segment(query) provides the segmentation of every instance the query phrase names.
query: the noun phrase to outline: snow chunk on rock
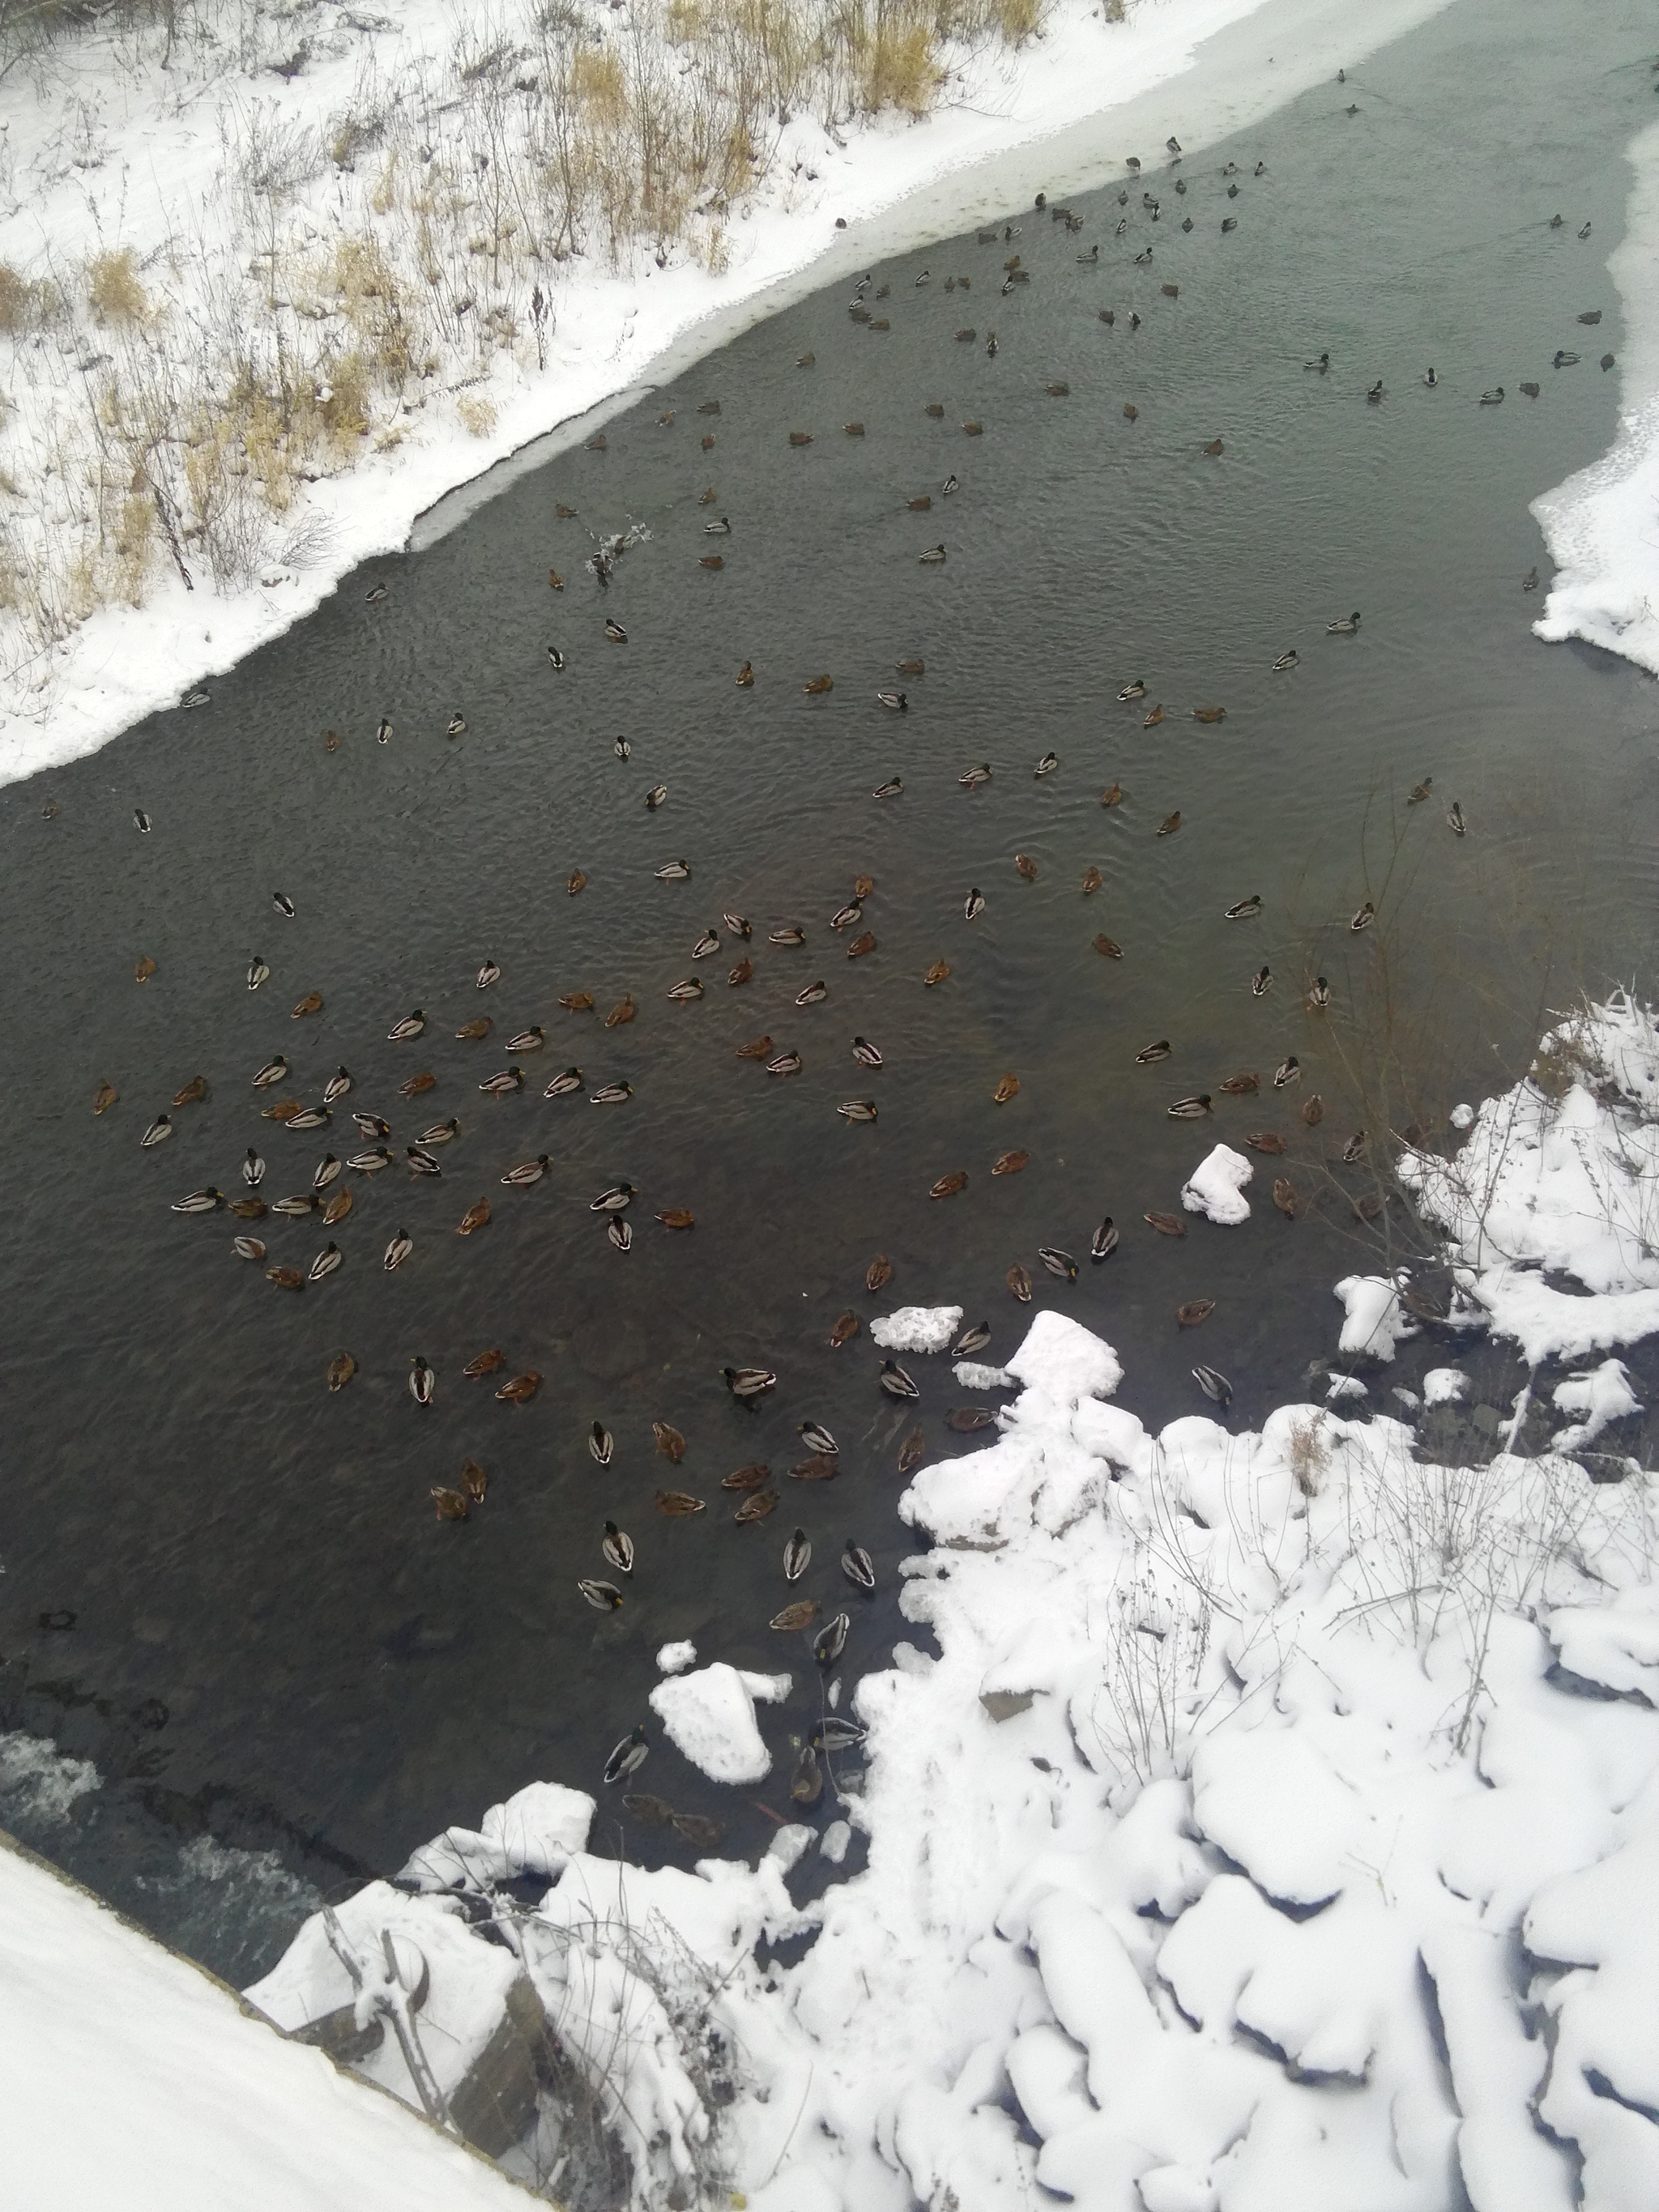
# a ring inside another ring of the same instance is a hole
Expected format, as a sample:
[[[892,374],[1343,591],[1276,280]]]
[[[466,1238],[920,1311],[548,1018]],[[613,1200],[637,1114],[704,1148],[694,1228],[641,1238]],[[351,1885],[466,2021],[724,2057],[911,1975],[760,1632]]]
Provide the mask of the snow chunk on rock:
[[[1345,1868],[1358,1824],[1355,1798],[1301,1729],[1221,1729],[1200,1744],[1193,1759],[1194,1814],[1200,1832],[1240,1864],[1269,1898],[1300,1905],[1321,1904],[1342,1890],[1347,1877]]]
[[[535,1782],[487,1811],[477,1832],[453,1826],[410,1856],[397,1879],[423,1891],[471,1889],[526,1875],[554,1879],[562,1874],[572,1857],[585,1850],[596,1803],[590,1796],[559,1784]]]
[[[1407,1320],[1394,1283],[1386,1277],[1354,1275],[1344,1278],[1335,1285],[1335,1294],[1344,1304],[1346,1316],[1339,1342],[1339,1352],[1348,1356],[1364,1355],[1385,1362],[1393,1358],[1397,1344],[1417,1334],[1415,1326]]]
[[[1244,1156],[1224,1144],[1218,1144],[1194,1172],[1181,1194],[1185,1209],[1203,1214],[1222,1225],[1238,1225],[1250,1218],[1250,1207],[1242,1193],[1254,1176],[1253,1165]]]
[[[1467,1395],[1469,1386],[1468,1377],[1463,1371],[1454,1367],[1443,1367],[1429,1370],[1423,1378],[1423,1399],[1426,1407],[1462,1401]]]
[[[789,1693],[790,1675],[769,1675],[739,1670],[720,1662],[707,1668],[660,1682],[650,1693],[649,1701],[677,1748],[714,1780],[730,1784],[751,1784],[766,1777],[772,1759],[755,1721],[755,1699],[780,1702]]]
[[[1557,1432],[1552,1443],[1557,1449],[1571,1450],[1590,1443],[1610,1422],[1643,1410],[1632,1389],[1627,1373],[1620,1361],[1610,1358],[1595,1369],[1575,1373],[1554,1389],[1553,1401],[1561,1411],[1583,1415],[1583,1419]]]
[[[934,1354],[946,1350],[962,1322],[963,1310],[959,1306],[927,1307],[907,1306],[872,1322],[870,1333],[873,1342],[884,1350]]]
[[[695,1664],[697,1654],[695,1644],[690,1640],[666,1643],[657,1651],[656,1662],[662,1674],[672,1675],[681,1674]]]
[[[1347,1375],[1334,1375],[1329,1379],[1327,1392],[1328,1401],[1334,1402],[1348,1399],[1363,1399],[1368,1395],[1367,1386],[1357,1376]]]

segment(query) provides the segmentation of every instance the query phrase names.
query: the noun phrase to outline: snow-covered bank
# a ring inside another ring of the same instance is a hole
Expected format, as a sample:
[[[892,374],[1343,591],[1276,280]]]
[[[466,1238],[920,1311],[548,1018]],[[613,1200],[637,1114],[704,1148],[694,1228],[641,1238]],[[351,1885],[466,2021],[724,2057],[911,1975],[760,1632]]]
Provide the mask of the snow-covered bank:
[[[787,1826],[757,1864],[706,1858],[693,1875],[605,1860],[586,1849],[592,1798],[540,1784],[427,1849],[342,1911],[350,1945],[414,1942],[433,1967],[427,2012],[445,2049],[476,2040],[517,1964],[630,2172],[635,2203],[663,2208],[735,2189],[756,2212],[1012,2212],[1040,2185],[1093,2212],[1439,2212],[1465,2200],[1477,2212],[1635,2212],[1659,2199],[1659,2021],[1653,2006],[1652,1882],[1659,1865],[1659,1482],[1629,1457],[1572,1455],[1635,1402],[1613,1362],[1556,1389],[1539,1449],[1499,1449],[1480,1463],[1437,1463],[1403,1422],[1288,1405],[1249,1433],[1193,1416],[1152,1434],[1113,1401],[1123,1376],[1113,1349],[1060,1312],[1039,1311],[1010,1370],[1020,1389],[988,1449],[921,1468],[900,1508],[932,1547],[907,1563],[903,1607],[938,1653],[903,1644],[853,1699],[866,1741],[827,1751],[826,1827]],[[1412,1163],[1426,1206],[1451,1230],[1456,1328],[1522,1335],[1533,1359],[1650,1332],[1656,1318],[1630,1289],[1650,1262],[1639,1228],[1659,1180],[1659,1030],[1622,999],[1547,1037],[1528,1080],[1475,1117],[1454,1161]],[[314,1921],[252,1999],[292,2027],[346,2001],[339,1950]],[[547,2093],[509,2163],[580,2197],[584,2155],[569,2098]],[[812,1844],[838,1861],[848,1821],[868,1844],[864,1869],[799,1910],[787,1878]],[[1344,1285],[1346,1313],[1395,1316],[1409,1284]],[[1462,1371],[1437,1368],[1424,1389],[1443,1409],[1468,1392]],[[501,1885],[519,1873],[556,1879],[531,1910]],[[646,1778],[671,1791],[677,1752],[658,1740]],[[769,1947],[805,1934],[815,1940],[787,1967]],[[410,2094],[384,2046],[377,2077]]]
[[[118,2202],[131,2212],[264,2211],[366,2212],[439,2203],[465,2212],[506,2212],[526,2198],[483,2160],[346,2076],[319,2052],[281,2040],[223,1988],[0,1835],[0,2062],[7,2112],[0,2199],[31,2212],[76,2212]]]
[[[1627,149],[1633,176],[1624,237],[1607,264],[1619,290],[1625,325],[1620,365],[1622,383],[1618,436],[1607,454],[1532,504],[1557,570],[1534,634],[1551,641],[1577,636],[1659,674],[1659,535],[1654,525],[1659,505],[1659,283],[1654,273],[1659,246],[1659,124],[1643,131]]]
[[[452,266],[431,263],[432,212],[392,157],[350,151],[363,112],[400,116],[428,158],[461,180],[489,174],[493,113],[467,105],[481,55],[458,46],[439,0],[419,0],[395,24],[308,15],[302,67],[270,56],[184,88],[96,33],[66,49],[67,78],[32,100],[15,82],[0,182],[10,185],[0,259],[19,279],[21,325],[13,323],[8,414],[0,431],[1,597],[14,605],[0,718],[0,781],[82,755],[230,665],[313,608],[354,565],[404,544],[417,518],[446,494],[563,424],[565,443],[588,434],[597,409],[694,360],[760,313],[880,254],[1024,202],[1037,185],[1072,191],[1178,134],[1190,149],[1237,129],[1435,12],[1434,0],[1133,0],[1124,21],[1082,0],[1058,0],[1036,40],[956,51],[933,112],[914,123],[887,110],[844,132],[804,111],[776,126],[752,191],[717,216],[700,209],[686,243],[661,257],[629,245],[618,262],[532,255],[499,284],[456,210]],[[191,360],[231,343],[258,384],[228,440],[180,396]],[[429,321],[394,386],[367,397],[326,363],[410,350],[376,301],[404,301]],[[586,20],[596,52],[623,36],[609,9]],[[518,220],[497,209],[488,228],[498,249]],[[532,261],[550,313],[539,325],[532,313]],[[195,501],[204,537],[179,536]],[[282,458],[303,433],[303,465]]]

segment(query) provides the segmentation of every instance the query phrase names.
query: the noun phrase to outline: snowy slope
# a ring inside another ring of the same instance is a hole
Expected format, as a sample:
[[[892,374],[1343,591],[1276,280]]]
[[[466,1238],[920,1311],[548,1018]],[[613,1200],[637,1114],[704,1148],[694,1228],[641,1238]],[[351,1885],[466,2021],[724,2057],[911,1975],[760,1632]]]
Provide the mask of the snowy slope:
[[[26,2212],[82,2212],[118,2203],[129,2212],[399,2212],[439,2203],[453,2212],[507,2212],[528,2200],[490,2165],[338,2070],[318,2051],[284,2041],[238,2004],[233,1994],[0,1837],[0,2077],[5,2083],[0,2202]]]

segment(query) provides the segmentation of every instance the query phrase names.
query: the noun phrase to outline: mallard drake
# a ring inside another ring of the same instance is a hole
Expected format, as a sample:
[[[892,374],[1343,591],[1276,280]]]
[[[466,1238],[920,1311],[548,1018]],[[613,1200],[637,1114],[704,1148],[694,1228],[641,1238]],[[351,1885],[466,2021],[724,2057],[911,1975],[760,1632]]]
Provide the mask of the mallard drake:
[[[902,691],[881,690],[875,695],[877,702],[890,711],[902,713],[908,710],[908,696]]]
[[[608,641],[618,644],[625,644],[629,641],[627,630],[613,618],[606,617],[604,625],[604,635]]]
[[[878,799],[884,799],[901,794],[903,789],[902,779],[896,776],[888,780],[872,792],[872,797]]]
[[[981,892],[975,887],[971,889],[964,902],[964,919],[971,922],[985,911],[986,901]]]
[[[208,1187],[192,1192],[171,1205],[173,1212],[183,1215],[201,1214],[214,1211],[223,1202],[223,1195],[216,1188]]]
[[[272,894],[273,908],[284,919],[295,919],[296,909],[293,902],[283,893],[278,891]]]
[[[1038,1257],[1046,1271],[1059,1279],[1075,1281],[1079,1273],[1078,1262],[1071,1255],[1058,1248],[1043,1246],[1038,1248]]]
[[[1484,406],[1502,404],[1505,397],[1504,387],[1499,386],[1483,392],[1478,404]]]
[[[635,1187],[625,1181],[604,1189],[590,1204],[589,1211],[606,1212],[619,1212],[625,1210],[637,1194]]]
[[[1459,802],[1455,799],[1446,817],[1447,823],[1456,836],[1462,837],[1467,834],[1468,825]]]
[[[1326,624],[1326,635],[1332,635],[1353,634],[1361,627],[1361,616],[1358,610],[1347,616],[1329,621]]]
[[[634,1571],[635,1548],[632,1539],[619,1528],[614,1521],[606,1520],[604,1524],[601,1545],[602,1553],[607,1563],[624,1576],[631,1576]]]
[[[1224,910],[1224,919],[1233,921],[1257,918],[1262,911],[1262,900],[1259,895],[1250,895]]]
[[[777,1378],[775,1373],[763,1368],[753,1366],[737,1368],[725,1366],[719,1371],[732,1396],[741,1401],[751,1402],[775,1387]]]
[[[941,543],[927,550],[919,557],[919,564],[923,565],[941,565],[947,558],[947,548]]]
[[[786,1581],[791,1583],[799,1582],[811,1563],[812,1547],[803,1528],[796,1528],[786,1544],[783,1558],[783,1571]]]
[[[612,1750],[604,1770],[604,1781],[608,1784],[617,1784],[636,1772],[649,1753],[643,1726],[637,1726]],[[601,1609],[614,1609],[622,1603],[622,1595],[603,1583],[579,1583],[590,1603],[597,1603]],[[595,1591],[605,1594],[597,1597],[589,1594]]]
[[[1265,996],[1273,985],[1270,968],[1265,964],[1251,978],[1250,987],[1253,996],[1259,998]]]
[[[343,1255],[337,1243],[331,1241],[313,1260],[308,1273],[308,1280],[313,1284],[322,1281],[342,1265]]]
[[[917,1384],[900,1364],[889,1358],[883,1359],[878,1372],[878,1383],[886,1394],[898,1399],[909,1401],[919,1399],[921,1394]]]
[[[1106,1216],[1095,1231],[1091,1240],[1090,1255],[1091,1261],[1096,1264],[1103,1263],[1118,1246],[1119,1233],[1112,1218]]]
[[[958,782],[961,787],[970,791],[976,790],[992,780],[993,772],[988,763],[980,763],[963,773],[958,778]]]
[[[1231,1404],[1233,1394],[1231,1383],[1214,1368],[1200,1364],[1191,1370],[1193,1376],[1207,1399],[1224,1407]]]
[[[428,1407],[433,1403],[435,1389],[435,1373],[421,1355],[415,1355],[411,1361],[410,1375],[407,1379],[410,1394],[418,1406]]]
[[[266,1256],[266,1246],[260,1239],[240,1233],[233,1238],[233,1250],[237,1257],[247,1261],[263,1262]]]
[[[411,1014],[398,1020],[387,1033],[389,1041],[407,1041],[421,1035],[426,1024],[426,1018],[422,1011],[416,1009]]]
[[[841,1559],[842,1570],[850,1582],[866,1591],[872,1591],[876,1586],[876,1574],[873,1562],[869,1553],[850,1536],[846,1540]],[[822,1740],[829,1741],[829,1729],[835,1726],[846,1727],[847,1723],[836,1723],[833,1718],[819,1725],[825,1732]],[[862,1734],[861,1729],[858,1735],[846,1739],[848,1742],[856,1741]]]
[[[1273,672],[1286,672],[1295,670],[1299,665],[1299,657],[1295,649],[1291,648],[1281,653],[1272,665]]]
[[[1116,696],[1120,702],[1127,703],[1139,700],[1146,695],[1146,686],[1144,679],[1136,679],[1123,686]]]
[[[550,1157],[543,1153],[534,1160],[514,1164],[501,1176],[500,1181],[504,1186],[527,1188],[540,1181],[550,1170]]]
[[[1042,757],[1034,769],[1034,780],[1040,780],[1052,774],[1059,766],[1059,756],[1051,750]]]
[[[1358,908],[1352,917],[1348,926],[1351,933],[1358,933],[1370,927],[1375,919],[1375,909],[1373,902],[1368,899]]]
[[[1201,1118],[1212,1113],[1212,1104],[1210,1094],[1196,1094],[1182,1097],[1171,1103],[1166,1109],[1169,1117],[1181,1119]]]
[[[169,1139],[173,1133],[173,1127],[170,1116],[165,1111],[156,1116],[141,1137],[141,1149],[149,1149]],[[250,1152],[250,1157],[256,1157]]]
[[[614,1452],[614,1437],[599,1419],[595,1419],[591,1425],[587,1441],[590,1452],[596,1462],[602,1467],[610,1466]]]
[[[257,952],[251,957],[246,972],[246,987],[249,991],[258,990],[269,978],[270,971],[269,966]]]
[[[413,1250],[413,1241],[405,1230],[400,1229],[389,1242],[383,1255],[383,1268],[387,1272],[392,1272],[405,1261]]]
[[[522,1087],[524,1079],[522,1070],[514,1066],[495,1073],[477,1085],[479,1091],[498,1097],[504,1096]]]

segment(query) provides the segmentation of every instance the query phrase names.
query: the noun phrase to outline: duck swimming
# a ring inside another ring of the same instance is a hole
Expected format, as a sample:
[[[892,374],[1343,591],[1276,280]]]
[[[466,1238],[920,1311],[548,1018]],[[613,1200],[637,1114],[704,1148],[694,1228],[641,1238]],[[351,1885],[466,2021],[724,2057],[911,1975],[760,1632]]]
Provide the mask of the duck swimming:
[[[604,634],[608,641],[618,644],[628,643],[628,634],[623,627],[612,618],[606,617],[604,626]]]
[[[632,1576],[635,1564],[635,1547],[632,1540],[612,1521],[605,1521],[601,1545],[602,1554],[609,1565],[625,1576]]]
[[[433,1403],[435,1389],[435,1374],[420,1354],[413,1357],[408,1381],[408,1389],[418,1406],[428,1407]]]
[[[627,1207],[637,1194],[635,1188],[631,1183],[623,1182],[608,1188],[590,1203],[589,1210],[593,1212],[620,1212]]]
[[[981,763],[963,773],[957,780],[961,787],[970,791],[977,789],[992,780],[992,770],[988,763]]]
[[[1167,1040],[1160,1040],[1139,1050],[1134,1057],[1138,1065],[1150,1065],[1170,1056],[1172,1049],[1170,1042]]]
[[[499,1097],[506,1095],[522,1087],[524,1079],[522,1071],[516,1066],[510,1066],[495,1073],[477,1085],[478,1091]]]
[[[400,1229],[389,1242],[383,1255],[383,1267],[386,1272],[392,1272],[406,1260],[413,1250],[413,1241],[405,1230]]]
[[[1251,895],[1224,910],[1224,918],[1231,921],[1258,917],[1262,910],[1262,902],[1260,895]]]
[[[1058,1248],[1043,1246],[1038,1248],[1038,1258],[1048,1273],[1060,1279],[1075,1281],[1079,1273],[1078,1263],[1071,1255]]]
[[[246,987],[249,991],[258,990],[269,977],[270,971],[267,963],[256,953],[251,958],[246,972]]]
[[[532,1161],[517,1164],[504,1173],[500,1179],[501,1185],[527,1188],[543,1178],[550,1170],[550,1157],[544,1152]]]
[[[888,780],[874,790],[872,795],[878,799],[888,798],[901,794],[903,789],[902,779],[896,776]]]
[[[266,1171],[265,1164],[253,1146],[248,1146],[242,1166],[243,1180],[250,1188],[257,1188],[264,1178]]]
[[[665,883],[689,879],[691,872],[688,864],[681,859],[668,862],[653,872],[657,880]]]
[[[1448,826],[1451,828],[1455,835],[1460,837],[1466,836],[1468,825],[1459,802],[1455,800],[1446,817]]]
[[[1347,616],[1328,622],[1326,625],[1326,634],[1331,635],[1352,634],[1358,631],[1361,623],[1361,615],[1356,611]]]
[[[319,1283],[341,1266],[343,1255],[336,1243],[331,1241],[313,1261],[308,1273],[308,1280],[313,1284]]]
[[[783,1559],[783,1568],[786,1582],[793,1583],[799,1581],[810,1564],[812,1547],[804,1530],[797,1527],[786,1544]]]
[[[285,919],[295,919],[296,909],[292,901],[280,891],[272,895],[272,902],[275,910]]]
[[[323,1094],[323,1104],[330,1108],[353,1088],[354,1078],[343,1065],[337,1067],[335,1073],[325,1085]]]
[[[884,1065],[883,1054],[877,1047],[861,1036],[855,1036],[852,1042],[853,1057],[861,1064],[871,1068],[878,1068]]]
[[[890,1358],[883,1358],[878,1373],[879,1386],[887,1395],[901,1400],[916,1400],[921,1396],[919,1387],[901,1364]]]
[[[357,1112],[352,1117],[359,1134],[368,1140],[383,1140],[389,1138],[392,1133],[390,1125],[380,1116],[369,1113]]]
[[[149,1149],[170,1138],[174,1132],[169,1115],[164,1112],[157,1115],[141,1137],[141,1148]]]
[[[276,1058],[264,1065],[252,1079],[252,1087],[267,1088],[283,1081],[290,1072],[289,1064],[284,1056],[278,1054]]]
[[[763,1368],[750,1366],[738,1368],[726,1366],[719,1370],[732,1396],[741,1401],[752,1401],[775,1387],[777,1378],[775,1373]]]
[[[982,894],[977,888],[972,888],[964,902],[964,919],[971,922],[985,911],[986,902]]]
[[[1034,778],[1039,780],[1050,775],[1059,767],[1059,756],[1052,750],[1044,754],[1036,764],[1034,772]]]
[[[903,691],[878,690],[875,696],[878,702],[889,710],[901,713],[908,711],[908,696]]]
[[[1318,975],[1309,988],[1309,1003],[1311,1007],[1322,1011],[1329,1006],[1331,994],[1328,981],[1323,975]]]
[[[1193,1119],[1204,1117],[1212,1112],[1212,1101],[1209,1094],[1197,1094],[1181,1098],[1170,1104],[1166,1110],[1170,1118]]]
[[[463,714],[458,711],[452,714],[447,726],[446,734],[450,739],[454,739],[465,733],[467,726]]]
[[[876,1586],[876,1574],[873,1562],[869,1553],[848,1536],[841,1558],[842,1570],[850,1582],[866,1591],[872,1591]],[[830,1738],[828,1731],[834,1723],[821,1723],[825,1732],[823,1740],[828,1744]]]
[[[422,1033],[426,1024],[426,1018],[422,1011],[417,1009],[409,1016],[398,1020],[387,1034],[389,1041],[405,1041],[414,1038]]]
[[[1373,902],[1367,899],[1352,917],[1348,926],[1351,933],[1358,933],[1370,926],[1375,918],[1375,909]]]
[[[1272,665],[1273,672],[1285,672],[1295,670],[1299,665],[1298,656],[1295,649],[1291,648],[1280,654]]]
[[[1091,1240],[1090,1254],[1091,1261],[1097,1264],[1103,1263],[1118,1246],[1119,1233],[1112,1218],[1107,1216],[1102,1222]]]
[[[1117,696],[1120,702],[1127,703],[1143,698],[1147,691],[1145,680],[1137,679],[1122,687]]]

